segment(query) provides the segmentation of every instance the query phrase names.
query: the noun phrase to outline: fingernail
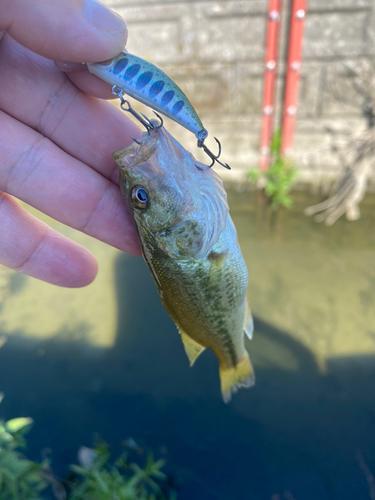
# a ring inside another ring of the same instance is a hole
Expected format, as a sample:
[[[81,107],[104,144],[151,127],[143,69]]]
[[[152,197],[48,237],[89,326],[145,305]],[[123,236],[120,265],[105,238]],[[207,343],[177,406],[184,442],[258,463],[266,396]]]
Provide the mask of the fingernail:
[[[109,34],[113,34],[126,31],[126,24],[123,18],[112,10],[101,4],[101,3],[94,0],[85,0],[84,3],[83,12],[86,19],[96,28],[102,32]]]

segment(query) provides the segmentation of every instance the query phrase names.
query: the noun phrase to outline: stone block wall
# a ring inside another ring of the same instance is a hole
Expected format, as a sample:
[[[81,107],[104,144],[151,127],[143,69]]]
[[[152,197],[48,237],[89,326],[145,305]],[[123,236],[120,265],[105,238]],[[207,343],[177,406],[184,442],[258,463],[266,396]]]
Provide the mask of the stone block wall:
[[[128,51],[150,61],[165,71],[185,92],[200,116],[211,137],[217,136],[222,144],[222,156],[233,168],[231,175],[240,179],[248,169],[258,164],[263,72],[266,25],[267,0],[230,0],[226,1],[208,0],[106,0],[106,2],[126,19],[129,29]],[[349,60],[356,63],[375,56],[375,41],[369,30],[375,26],[375,0],[309,0],[306,19],[299,106],[294,151],[294,163],[300,170],[301,180],[314,180],[337,175],[341,168],[336,155],[332,151],[333,142],[344,141],[349,134],[364,127],[365,121],[361,114],[361,99],[353,86],[353,75],[344,64]],[[277,100],[278,123],[280,118],[287,39],[287,14],[291,0],[285,0],[282,22]],[[176,124],[166,121],[168,130],[201,160],[206,158],[196,147],[195,136]],[[211,140],[206,143],[214,149],[216,144]]]

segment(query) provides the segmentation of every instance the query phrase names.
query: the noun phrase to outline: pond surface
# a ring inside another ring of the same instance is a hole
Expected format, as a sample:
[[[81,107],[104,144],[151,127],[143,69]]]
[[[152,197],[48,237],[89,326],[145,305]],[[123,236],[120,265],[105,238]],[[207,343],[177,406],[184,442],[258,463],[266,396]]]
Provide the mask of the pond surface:
[[[68,464],[76,461],[77,447],[93,445],[93,436],[96,432],[119,451],[122,440],[131,437],[142,446],[153,448],[156,456],[167,459],[166,470],[178,487],[178,500],[364,500],[369,498],[369,488],[358,457],[362,456],[370,470],[375,470],[375,195],[368,195],[361,206],[362,218],[355,223],[341,219],[330,229],[303,216],[303,209],[320,199],[296,191],[294,210],[272,213],[254,193],[229,191],[232,218],[237,226],[241,247],[249,269],[248,297],[255,319],[254,339],[247,346],[256,371],[257,383],[254,389],[240,391],[227,406],[221,401],[217,362],[213,353],[205,352],[191,370],[175,326],[161,305],[151,277],[142,259],[129,256],[52,221],[51,225],[91,250],[99,260],[100,270],[97,280],[87,288],[76,290],[60,289],[19,274],[3,271],[0,285],[0,335],[8,340],[0,350],[0,388],[5,394],[0,413],[5,418],[31,416],[36,422],[28,439],[30,456],[39,460],[43,449],[50,449],[55,472],[64,476]]]

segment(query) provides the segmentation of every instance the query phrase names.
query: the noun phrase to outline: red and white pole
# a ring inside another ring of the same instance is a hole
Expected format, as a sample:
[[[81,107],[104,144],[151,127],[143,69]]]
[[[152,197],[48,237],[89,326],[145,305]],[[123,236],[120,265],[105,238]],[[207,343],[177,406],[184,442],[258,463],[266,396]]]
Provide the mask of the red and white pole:
[[[270,159],[270,144],[272,136],[274,111],[274,104],[276,73],[277,55],[280,15],[281,0],[269,0],[267,19],[267,33],[265,59],[265,68],[263,84],[262,122],[261,129],[260,158],[260,170],[263,171],[268,168]]]
[[[306,0],[292,0],[289,40],[287,62],[285,87],[282,122],[282,131],[281,154],[288,156],[291,151],[293,143],[297,109],[301,61],[302,57],[302,45],[306,12]]]

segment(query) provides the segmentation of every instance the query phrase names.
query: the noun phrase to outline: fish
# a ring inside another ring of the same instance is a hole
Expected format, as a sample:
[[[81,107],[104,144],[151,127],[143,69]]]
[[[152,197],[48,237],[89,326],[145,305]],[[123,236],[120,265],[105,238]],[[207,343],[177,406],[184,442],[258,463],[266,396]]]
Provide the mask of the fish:
[[[140,240],[143,256],[155,282],[161,301],[177,327],[191,366],[206,348],[211,349],[218,359],[222,398],[226,403],[240,387],[251,387],[255,381],[254,371],[244,341],[246,336],[251,338],[253,329],[252,316],[247,304],[246,293],[248,278],[246,266],[239,247],[236,230],[230,216],[226,193],[221,179],[217,173],[201,164],[163,127],[156,127],[144,133],[139,145],[134,143],[112,154],[120,169],[120,187],[132,213],[136,229]]]
[[[208,131],[204,127],[197,113],[184,93],[168,75],[151,63],[127,52],[122,52],[111,60],[98,63],[85,63],[89,72],[95,75],[112,86],[112,92],[120,98],[122,109],[129,112],[148,128],[149,119],[144,120],[123,97],[124,93],[140,102],[161,113],[196,135],[198,147],[203,149],[212,161],[211,166],[216,162],[230,170],[230,166],[226,163],[219,161],[221,150],[220,142],[215,138],[220,150],[217,155],[213,154],[204,143],[208,135]],[[126,103],[127,108],[123,107]]]

